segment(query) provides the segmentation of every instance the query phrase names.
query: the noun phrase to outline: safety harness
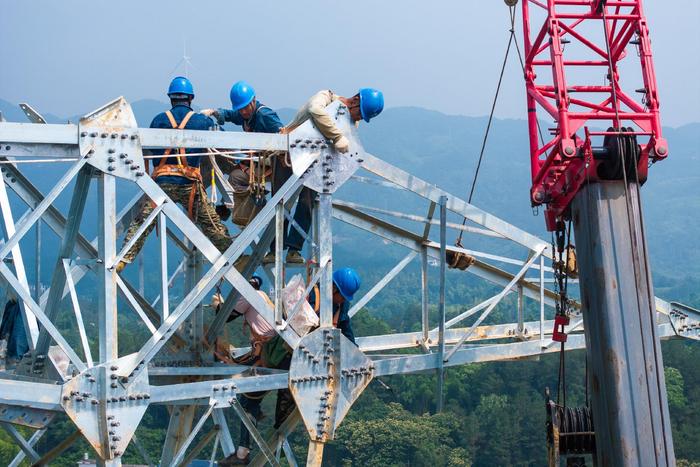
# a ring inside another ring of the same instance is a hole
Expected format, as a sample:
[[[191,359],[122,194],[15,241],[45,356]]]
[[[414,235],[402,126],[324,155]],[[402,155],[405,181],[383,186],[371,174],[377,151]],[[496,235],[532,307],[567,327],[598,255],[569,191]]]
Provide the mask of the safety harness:
[[[172,148],[166,148],[158,165],[154,169],[151,176],[154,180],[162,176],[176,176],[183,177],[195,183],[190,193],[188,204],[188,214],[191,219],[195,217],[193,212],[196,195],[202,185],[202,179],[199,167],[193,167],[188,165],[185,148],[177,148],[176,160],[177,164],[171,164],[167,163],[169,156],[172,152]],[[178,124],[170,110],[165,113],[173,129],[184,129],[191,118],[196,112],[190,110],[185,116],[182,121]]]

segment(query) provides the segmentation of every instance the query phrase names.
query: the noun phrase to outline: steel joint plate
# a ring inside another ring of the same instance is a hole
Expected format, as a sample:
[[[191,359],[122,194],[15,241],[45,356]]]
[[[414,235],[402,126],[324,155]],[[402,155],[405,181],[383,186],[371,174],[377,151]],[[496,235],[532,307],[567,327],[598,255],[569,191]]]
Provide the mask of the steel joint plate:
[[[336,151],[332,143],[322,135],[310,119],[289,134],[289,152],[293,170],[295,174],[301,176],[305,174],[304,185],[318,192],[333,193],[349,179],[360,167],[364,151],[354,124],[351,120],[348,109],[339,101],[334,101],[325,110],[349,141],[349,152],[342,154]],[[305,169],[310,162],[310,167]]]
[[[148,373],[145,369],[134,378],[122,377],[118,375],[119,367],[131,364],[136,353],[117,360],[89,368],[63,385],[61,403],[65,411],[96,451],[105,459],[119,458],[125,451],[149,404],[150,399]]]
[[[78,130],[78,141],[81,154],[87,155],[89,164],[105,173],[129,180],[135,181],[138,177],[147,176],[145,166],[139,132],[133,112],[126,100],[121,97],[80,119]]]
[[[289,386],[311,439],[324,442],[334,438],[335,432],[352,405],[372,379],[374,372],[374,363],[366,356],[336,328],[320,328],[305,336],[294,351],[289,372]]]

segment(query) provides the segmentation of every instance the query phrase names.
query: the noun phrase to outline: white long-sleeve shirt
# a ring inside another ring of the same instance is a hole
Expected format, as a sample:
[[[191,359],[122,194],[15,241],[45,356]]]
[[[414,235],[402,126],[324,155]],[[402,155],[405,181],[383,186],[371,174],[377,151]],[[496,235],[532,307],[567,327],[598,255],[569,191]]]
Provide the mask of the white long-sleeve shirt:
[[[335,124],[332,118],[326,113],[325,108],[331,103],[340,97],[329,90],[322,90],[317,93],[308,100],[300,109],[294,118],[285,128],[290,131],[293,130],[311,118],[318,129],[325,137],[329,139],[335,144],[338,140],[344,136],[341,130]]]

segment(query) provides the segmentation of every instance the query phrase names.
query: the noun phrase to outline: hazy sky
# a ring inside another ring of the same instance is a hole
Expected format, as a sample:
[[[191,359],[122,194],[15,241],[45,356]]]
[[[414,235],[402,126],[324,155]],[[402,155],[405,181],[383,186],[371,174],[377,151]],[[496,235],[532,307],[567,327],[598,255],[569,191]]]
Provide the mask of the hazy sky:
[[[120,94],[132,101],[147,98],[165,99],[164,92],[171,77],[185,68],[174,69],[182,57],[185,40],[192,65],[188,73],[195,86],[198,106],[228,106],[228,91],[234,80],[245,79],[255,86],[260,100],[273,107],[297,107],[317,89],[330,88],[342,94],[352,94],[359,86],[373,86],[384,90],[387,106],[419,106],[453,114],[476,116],[488,114],[508,35],[508,10],[502,0],[396,1],[361,0],[341,2],[316,0],[288,1],[90,1],[2,1],[0,27],[0,98],[13,102],[28,101],[40,111],[65,116],[88,112]],[[677,126],[700,119],[700,0],[646,0],[645,6],[652,37],[664,125]],[[497,112],[500,117],[525,118],[525,108],[522,78],[512,55]],[[518,9],[518,37],[522,41]]]

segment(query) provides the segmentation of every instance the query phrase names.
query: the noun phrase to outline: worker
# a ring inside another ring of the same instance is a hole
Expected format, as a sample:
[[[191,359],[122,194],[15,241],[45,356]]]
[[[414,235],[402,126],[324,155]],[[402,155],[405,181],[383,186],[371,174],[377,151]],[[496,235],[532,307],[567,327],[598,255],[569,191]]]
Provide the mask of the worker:
[[[232,87],[230,91],[231,109],[220,108],[216,109],[205,109],[200,112],[205,115],[213,117],[217,120],[219,125],[224,125],[225,122],[230,122],[242,127],[245,132],[278,133],[283,125],[277,113],[257,100],[254,88],[245,81],[237,81]]]
[[[311,118],[319,131],[332,142],[336,150],[341,153],[349,151],[349,141],[325,110],[328,105],[337,100],[341,102],[348,108],[352,121],[357,124],[360,120],[368,121],[381,113],[384,105],[384,97],[381,91],[369,88],[361,88],[357,94],[352,97],[348,98],[337,95],[329,90],[322,90],[315,94],[298,112],[292,121],[281,130],[282,133],[289,133]],[[311,213],[313,201],[313,191],[305,187],[300,194],[295,214],[294,219],[304,233],[308,234],[311,222]],[[285,227],[285,240],[284,245],[288,250],[286,258],[287,263],[304,263],[301,253],[305,237],[292,226],[288,231]],[[273,173],[272,191],[273,195],[289,178],[292,174],[292,168],[283,160],[278,158],[275,162]],[[263,263],[275,263],[274,244],[269,254],[265,256]]]
[[[216,109],[204,109],[201,113],[216,119],[219,125],[224,125],[227,121],[241,126],[245,132],[278,133],[283,126],[282,122],[275,111],[257,100],[254,88],[245,81],[237,81],[231,88],[230,93],[231,109],[220,108]],[[237,165],[230,171],[229,180],[235,192],[238,203],[245,203],[246,197],[250,192],[250,166],[242,163]],[[253,210],[250,214],[254,216],[257,210]],[[259,170],[266,170],[266,167],[259,167]],[[244,220],[249,216],[243,215]],[[264,202],[264,192],[262,198]]]
[[[199,168],[200,156],[188,156],[189,153],[202,153],[204,149],[177,149],[153,150],[154,155],[163,155],[164,157],[152,159],[154,168],[151,176],[167,195],[186,209],[191,220],[201,228],[203,232],[220,251],[225,251],[230,245],[232,241],[214,208],[209,202],[203,187]],[[186,77],[176,77],[171,82],[167,93],[173,107],[168,111],[158,114],[151,123],[150,128],[158,128],[198,130],[209,130],[213,127],[211,120],[205,116],[192,110],[191,105],[194,95],[192,83]],[[129,227],[123,244],[128,243],[154,208],[154,204],[149,200],[144,200],[141,211]],[[117,272],[121,272],[125,266],[133,260],[141,249],[148,234],[154,227],[153,222],[136,241],[117,266]]]
[[[341,330],[342,334],[355,344],[354,334],[351,325],[349,313],[350,307],[350,303],[353,299],[355,294],[362,284],[359,275],[355,269],[348,267],[344,267],[333,272],[333,294],[332,298],[333,316],[333,325]],[[309,297],[309,302],[314,309],[319,312],[320,292],[316,285]]]
[[[240,297],[227,321],[232,321],[240,316],[244,316],[244,327],[248,328],[250,332],[251,351],[239,358],[235,359],[235,363],[252,366],[259,365],[262,348],[264,344],[276,335],[276,331],[245,298]],[[250,433],[243,422],[241,422],[239,444],[236,451],[218,463],[223,466],[232,465],[248,465],[251,445]],[[239,400],[242,407],[250,416],[255,425],[262,417],[261,403],[267,391],[239,394]],[[273,308],[273,304],[267,294],[261,288],[264,282],[260,276],[253,275],[249,281],[250,284],[265,301]],[[221,294],[217,294],[212,301],[212,305],[218,310],[222,301]]]
[[[350,304],[361,285],[361,280],[356,270],[347,266],[333,272],[333,284],[332,306],[333,314],[333,326],[339,328],[342,334],[354,344],[356,344],[349,314]],[[288,370],[291,362],[292,351],[279,336],[275,336],[263,346],[263,359],[268,362],[268,367],[279,369]],[[276,404],[274,428],[278,429],[286,419],[293,411],[296,406],[290,391],[286,389],[279,389]],[[317,285],[307,299],[316,312],[319,312],[320,293]]]

